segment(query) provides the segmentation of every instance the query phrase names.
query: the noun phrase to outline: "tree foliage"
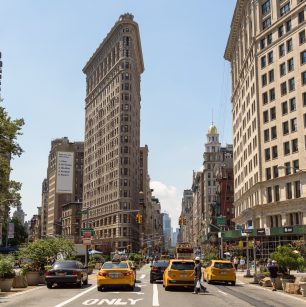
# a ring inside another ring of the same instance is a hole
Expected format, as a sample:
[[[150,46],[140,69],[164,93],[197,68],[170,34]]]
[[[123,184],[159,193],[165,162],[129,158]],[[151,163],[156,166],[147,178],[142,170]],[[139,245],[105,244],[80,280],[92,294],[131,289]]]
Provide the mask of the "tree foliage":
[[[17,142],[17,137],[22,134],[21,129],[24,124],[24,119],[17,119],[13,120],[7,113],[4,107],[0,106],[0,204],[3,204],[9,207],[9,206],[20,203],[20,196],[19,192],[21,188],[21,183],[11,180],[10,179],[10,173],[11,169],[10,164],[10,160],[16,156],[20,156],[23,151],[19,144]]]
[[[305,261],[303,257],[298,253],[294,252],[295,248],[293,246],[289,245],[285,245],[281,246],[278,246],[276,250],[271,256],[272,259],[277,261],[279,268],[284,271],[287,269],[292,270],[296,270],[305,266]]]
[[[12,223],[14,223],[14,238],[8,240],[8,245],[13,246],[18,246],[26,242],[26,240],[28,236],[28,234],[25,226],[21,224],[21,222],[16,218],[11,218],[13,219],[9,222]],[[7,234],[7,227],[4,227],[3,234],[3,238],[6,238]]]
[[[18,258],[30,258],[36,261],[39,265],[41,267],[54,261],[60,253],[65,257],[63,258],[69,258],[75,254],[74,244],[70,240],[60,237],[49,237],[42,240],[37,240],[29,243],[21,247],[18,252]]]

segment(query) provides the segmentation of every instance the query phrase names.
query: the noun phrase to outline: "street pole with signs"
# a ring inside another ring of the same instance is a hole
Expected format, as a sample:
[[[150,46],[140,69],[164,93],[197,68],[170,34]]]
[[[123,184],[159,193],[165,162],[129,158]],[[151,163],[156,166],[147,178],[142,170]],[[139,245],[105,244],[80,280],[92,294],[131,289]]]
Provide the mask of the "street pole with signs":
[[[250,275],[249,259],[249,234],[253,233],[252,232],[252,229],[245,229],[244,228],[243,233],[246,237],[246,248],[247,264],[247,270],[246,275],[243,276],[245,277],[252,277],[251,273]]]

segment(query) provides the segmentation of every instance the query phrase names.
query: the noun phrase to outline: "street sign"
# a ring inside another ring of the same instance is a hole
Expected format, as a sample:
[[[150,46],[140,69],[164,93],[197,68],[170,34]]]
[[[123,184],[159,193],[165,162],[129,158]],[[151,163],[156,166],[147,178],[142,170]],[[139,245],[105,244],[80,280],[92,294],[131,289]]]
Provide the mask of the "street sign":
[[[225,219],[222,215],[221,217],[217,217],[216,219],[217,225],[221,225],[219,226],[225,225]]]
[[[91,245],[91,239],[89,238],[90,239],[86,238],[83,238],[83,245]]]
[[[244,229],[243,228],[242,233],[248,234],[252,234],[253,230],[254,229]]]
[[[84,236],[84,232],[90,232],[92,237],[94,234],[94,229],[92,228],[81,228],[80,231],[80,235],[83,236]]]
[[[293,233],[293,227],[283,227],[284,234],[285,233]]]
[[[79,215],[84,215],[88,213],[88,210],[78,210],[76,214]]]
[[[256,229],[257,236],[261,236],[266,235],[266,233],[265,228],[258,228],[260,229]]]
[[[83,238],[91,238],[92,234],[91,231],[84,231],[83,234]]]

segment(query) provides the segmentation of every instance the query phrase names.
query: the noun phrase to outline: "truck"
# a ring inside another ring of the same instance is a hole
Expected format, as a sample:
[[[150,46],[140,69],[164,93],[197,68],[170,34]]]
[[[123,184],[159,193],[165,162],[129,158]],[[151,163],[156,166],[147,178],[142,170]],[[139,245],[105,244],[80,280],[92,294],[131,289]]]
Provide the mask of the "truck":
[[[176,258],[179,259],[194,259],[194,249],[191,243],[185,242],[181,243],[177,243],[176,248]]]

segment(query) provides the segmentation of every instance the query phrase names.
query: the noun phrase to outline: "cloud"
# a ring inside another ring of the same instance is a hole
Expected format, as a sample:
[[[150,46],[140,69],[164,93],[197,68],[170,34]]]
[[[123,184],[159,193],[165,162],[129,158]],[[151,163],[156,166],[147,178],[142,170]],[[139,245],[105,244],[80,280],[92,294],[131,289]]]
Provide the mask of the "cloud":
[[[161,204],[161,210],[162,212],[166,211],[170,216],[171,220],[171,225],[174,231],[178,226],[178,221],[181,211],[181,206],[182,192],[177,189],[176,187],[172,186],[168,186],[165,184],[159,181],[151,181],[150,185],[153,190],[154,188],[153,195],[158,198]]]

